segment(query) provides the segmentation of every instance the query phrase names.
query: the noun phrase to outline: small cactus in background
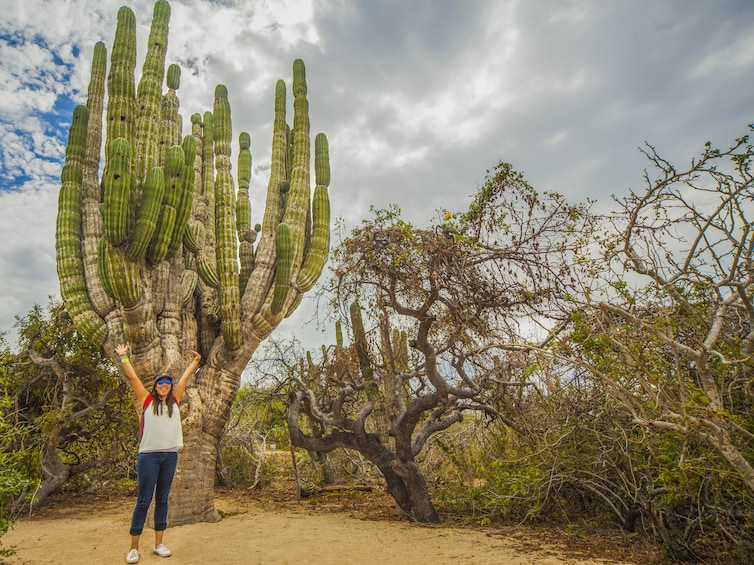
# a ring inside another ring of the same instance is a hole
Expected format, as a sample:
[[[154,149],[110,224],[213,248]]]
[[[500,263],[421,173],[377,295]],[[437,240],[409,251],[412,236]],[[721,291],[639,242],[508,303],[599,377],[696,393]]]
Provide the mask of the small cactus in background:
[[[95,45],[87,104],[75,108],[62,175],[56,233],[57,265],[62,297],[76,327],[115,358],[114,345],[129,342],[136,371],[148,382],[157,371],[182,371],[187,350],[199,350],[206,361],[201,378],[193,381],[183,413],[186,444],[174,491],[184,493],[170,504],[172,524],[215,519],[213,499],[214,455],[243,371],[256,348],[286,316],[291,314],[322,272],[329,250],[329,160],[326,136],[316,135],[314,157],[316,184],[312,200],[310,184],[311,149],[305,68],[301,60],[293,61],[293,128],[286,123],[286,84],[281,79],[276,83],[271,168],[263,220],[252,228],[249,194],[252,172],[251,137],[243,131],[239,136],[238,189],[231,170],[231,110],[226,87],[218,84],[211,110],[191,116],[191,133],[181,140],[182,118],[179,112],[180,67],[166,64],[170,7],[166,0],[157,0],[138,89],[134,77],[136,66],[136,19],[129,7],[119,9],[108,74],[105,44]],[[99,178],[103,115],[105,163]]]

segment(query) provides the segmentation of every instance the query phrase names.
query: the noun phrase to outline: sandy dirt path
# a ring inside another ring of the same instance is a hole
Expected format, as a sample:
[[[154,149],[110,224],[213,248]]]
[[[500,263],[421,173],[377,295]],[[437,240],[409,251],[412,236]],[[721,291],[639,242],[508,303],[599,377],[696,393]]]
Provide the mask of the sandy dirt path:
[[[647,564],[646,555],[640,561],[610,558],[604,547],[595,547],[592,556],[588,546],[575,551],[566,544],[548,542],[530,528],[470,528],[462,526],[424,526],[398,520],[368,520],[356,513],[302,503],[291,503],[273,506],[228,493],[218,496],[216,506],[226,515],[221,521],[168,528],[164,541],[174,554],[167,561],[151,553],[153,533],[147,528],[142,539],[140,563],[174,565],[212,565],[216,564],[243,565],[373,565],[420,565],[467,564],[548,565]],[[125,563],[133,498],[93,500],[63,500],[33,517],[20,519],[2,539],[4,547],[14,545],[18,554],[1,562],[12,565],[61,564],[84,565]]]

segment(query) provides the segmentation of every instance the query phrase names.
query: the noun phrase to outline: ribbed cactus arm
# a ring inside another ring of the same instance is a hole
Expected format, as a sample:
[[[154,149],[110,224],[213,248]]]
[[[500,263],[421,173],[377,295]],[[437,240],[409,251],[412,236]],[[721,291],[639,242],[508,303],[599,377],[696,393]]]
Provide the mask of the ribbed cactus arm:
[[[234,183],[231,173],[230,148],[232,135],[230,109],[226,86],[218,85],[215,90],[215,95],[213,111],[214,125],[215,169],[215,218],[217,267],[220,285],[218,295],[222,320],[221,330],[226,346],[231,350],[237,350],[243,343],[240,318],[240,300],[235,211],[235,198]]]
[[[145,182],[134,235],[127,253],[128,258],[132,260],[139,260],[144,258],[149,244],[156,228],[165,188],[165,182],[163,170],[158,167],[153,167],[149,172]]]
[[[191,223],[189,240],[194,240],[199,246],[196,252],[196,263],[197,271],[203,282],[210,287],[215,288],[219,287],[219,282],[216,265],[215,238],[214,150],[214,119],[211,112],[205,112],[202,117],[197,114],[192,117],[192,128],[195,137],[201,138],[201,144],[196,144],[201,156],[200,168],[194,173],[199,175],[200,181],[197,191],[196,219]]]
[[[275,117],[273,121],[271,162],[270,163],[270,176],[267,186],[267,193],[259,240],[254,255],[254,266],[243,299],[242,314],[245,320],[251,320],[253,328],[260,338],[268,335],[271,330],[270,324],[261,321],[260,312],[273,284],[275,273],[275,234],[282,215],[284,198],[280,190],[281,183],[287,183],[286,161],[288,153],[288,126],[285,122],[286,97],[285,82],[279,79],[275,85]]]
[[[359,362],[361,373],[365,383],[369,386],[374,383],[374,375],[371,363],[363,320],[361,314],[361,307],[355,300],[350,306],[349,310],[354,337],[354,345]],[[370,400],[372,400],[373,390],[366,390],[370,396]]]
[[[87,106],[89,117],[87,131],[86,151],[83,164],[82,243],[82,251],[86,284],[90,300],[95,311],[103,318],[114,309],[115,304],[100,280],[98,265],[98,244],[104,233],[103,220],[100,210],[100,204],[102,196],[99,175],[100,158],[102,147],[102,134],[107,58],[107,50],[103,42],[98,42],[94,48],[92,60],[91,76],[88,89]]]
[[[335,323],[336,348],[343,348],[343,337],[342,324],[340,320],[341,319],[337,319]]]
[[[168,251],[169,256],[173,254],[181,244],[186,227],[192,211],[195,178],[194,171],[194,164],[196,155],[197,145],[196,139],[191,135],[184,136],[182,146],[185,158],[185,164],[179,182],[179,186],[176,219]]]
[[[253,244],[256,238],[256,231],[251,229],[251,209],[249,195],[249,187],[251,179],[251,173],[252,157],[250,149],[250,135],[246,132],[242,132],[239,136],[238,179],[238,189],[236,201],[236,220],[239,243],[239,290],[242,297],[253,268]]]
[[[164,163],[168,150],[171,146],[181,144],[181,128],[182,124],[179,112],[179,100],[176,92],[180,85],[180,66],[172,64],[168,67],[167,76],[167,82],[168,90],[162,97],[160,104],[160,117],[161,121],[159,137],[159,145],[160,149],[158,157],[158,163]]]
[[[245,240],[248,233],[251,227],[251,213],[249,197],[249,188],[251,177],[252,156],[250,150],[250,135],[246,132],[242,132],[239,136],[239,146],[240,148],[238,160],[238,192],[236,202],[236,215],[238,236],[240,240]]]
[[[182,147],[178,145],[172,147],[168,153],[164,170],[165,180],[165,190],[156,228],[149,247],[147,256],[150,262],[155,265],[164,260],[167,256],[176,221],[181,180],[184,175],[185,163],[185,155]]]
[[[84,198],[96,203],[96,211],[99,215],[99,204],[101,197],[101,190],[99,180],[99,167],[102,145],[102,116],[104,108],[105,88],[107,57],[107,50],[104,42],[98,42],[95,46],[92,59],[92,66],[87,98],[88,122],[86,148],[83,166],[83,178]],[[101,232],[101,220],[99,226]]]
[[[81,222],[82,188],[82,163],[85,155],[88,118],[87,108],[82,105],[75,108],[66,151],[65,162],[61,176],[62,185],[59,196],[56,230],[56,261],[62,296],[69,314],[78,328],[90,339],[98,345],[104,344],[107,334],[105,323],[93,310],[86,291],[81,250],[82,229]]]
[[[271,313],[275,315],[279,314],[282,310],[286,302],[290,290],[290,286],[292,254],[292,239],[290,229],[285,223],[280,223],[276,232],[276,262],[277,266],[275,276],[275,284],[270,309]]]
[[[389,443],[391,421],[385,393],[380,387],[388,384],[389,376],[383,375],[380,379],[375,373],[372,366],[373,361],[370,355],[369,347],[361,313],[361,308],[358,302],[353,302],[350,307],[350,315],[354,337],[353,346],[355,351],[368,400],[373,404],[373,415],[371,428],[378,434],[383,445],[388,445]]]
[[[143,289],[138,263],[130,260],[126,257],[122,247],[115,247],[106,241],[104,252],[105,261],[106,275],[115,298],[127,309],[136,305],[142,297]]]
[[[194,192],[192,199],[192,210],[184,233],[183,242],[185,249],[194,254],[198,253],[204,244],[204,238],[205,230],[204,225],[198,217],[199,212],[203,205],[202,195],[203,139],[203,125],[201,115],[196,113],[191,116],[192,137],[195,141],[196,154],[192,165],[194,180],[192,187]]]
[[[282,217],[284,196],[280,189],[282,183],[288,180],[287,164],[288,150],[288,126],[286,122],[286,87],[283,80],[278,80],[276,84],[274,107],[274,114],[270,172],[265,207],[265,211],[262,223],[262,235],[269,234],[270,243],[274,242],[274,236],[278,225]]]
[[[205,112],[203,116],[202,183],[202,195],[209,199],[211,206],[208,205],[207,213],[214,219],[214,117],[211,112]],[[214,220],[211,222],[214,226]]]
[[[283,79],[276,82],[270,173],[266,197],[265,209],[261,229],[261,233],[254,257],[254,267],[245,291],[242,311],[244,318],[256,320],[252,324],[260,335],[267,335],[269,324],[262,324],[258,315],[267,298],[273,283],[275,271],[275,234],[283,212],[283,195],[280,189],[281,183],[287,182],[287,172],[286,163],[288,151],[288,127],[286,123],[286,87]]]
[[[114,246],[121,245],[126,240],[128,233],[129,202],[132,186],[130,143],[123,137],[112,140],[107,149],[106,162],[103,173],[104,197],[104,230],[106,238]]]
[[[107,134],[106,141],[106,147],[114,140],[118,138],[124,138],[131,144],[134,138],[136,94],[135,90],[134,73],[136,62],[136,46],[135,17],[130,8],[123,6],[118,11],[116,31],[111,56],[111,65],[107,80],[108,99],[106,121]]]
[[[138,150],[134,150],[134,185],[133,206],[139,206],[144,181],[149,170],[154,167],[163,165],[159,158],[160,115],[163,79],[165,74],[165,61],[167,50],[170,7],[166,0],[157,0],[154,5],[152,21],[142,73],[137,92],[135,143]],[[171,142],[168,146],[176,144]]]
[[[305,255],[304,262],[296,280],[297,291],[304,293],[310,290],[321,274],[327,259],[329,251],[330,231],[330,205],[328,193],[328,188],[330,180],[329,153],[327,138],[322,132],[315,137],[315,175],[316,185],[313,196],[312,207],[312,229],[310,242]]]
[[[108,243],[106,238],[102,237],[99,241],[98,246],[98,275],[104,290],[108,296],[115,300],[116,296],[110,281],[108,249]]]
[[[286,199],[286,207],[283,220],[292,230],[292,264],[296,273],[301,265],[304,249],[304,243],[307,236],[306,229],[307,218],[310,210],[310,165],[311,161],[310,134],[305,67],[302,59],[296,59],[293,64],[293,82],[292,89],[294,97],[294,118],[292,132],[293,136],[292,147],[293,154],[290,178],[290,189]]]

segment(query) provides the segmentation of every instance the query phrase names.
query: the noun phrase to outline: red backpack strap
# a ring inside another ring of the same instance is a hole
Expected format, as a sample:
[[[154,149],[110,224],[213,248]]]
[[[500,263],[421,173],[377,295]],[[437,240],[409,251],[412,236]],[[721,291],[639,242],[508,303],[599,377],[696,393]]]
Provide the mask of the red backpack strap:
[[[144,428],[144,418],[143,413],[151,403],[153,399],[153,397],[150,393],[146,398],[143,405],[142,413],[140,416],[140,440],[143,436]]]

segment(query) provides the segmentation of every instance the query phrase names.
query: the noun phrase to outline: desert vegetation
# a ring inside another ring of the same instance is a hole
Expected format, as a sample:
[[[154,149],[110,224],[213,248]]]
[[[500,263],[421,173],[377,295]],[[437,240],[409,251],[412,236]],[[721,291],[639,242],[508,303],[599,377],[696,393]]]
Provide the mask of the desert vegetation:
[[[237,182],[230,173],[231,119],[226,87],[217,85],[213,110],[191,116],[191,134],[182,137],[178,106],[179,68],[164,65],[170,5],[157,0],[141,83],[135,86],[134,15],[121,8],[108,74],[105,44],[95,46],[88,100],[73,113],[59,199],[56,250],[62,297],[17,318],[18,343],[0,342],[0,537],[22,510],[43,506],[56,493],[95,491],[134,480],[138,417],[116,360],[114,344],[128,341],[139,375],[180,366],[185,353],[195,348],[207,361],[188,390],[182,411],[187,448],[182,452],[171,519],[175,524],[217,520],[212,496],[216,486],[265,489],[284,475],[295,482],[297,496],[315,496],[329,488],[384,487],[406,520],[435,524],[450,516],[473,524],[548,523],[571,529],[615,529],[653,541],[673,560],[751,563],[754,547],[754,189],[751,173],[752,146],[746,134],[722,150],[707,143],[687,164],[671,163],[647,144],[645,186],[604,203],[571,203],[561,194],[537,191],[510,163],[495,164],[465,210],[440,210],[422,226],[405,221],[398,205],[378,210],[349,232],[341,226],[337,244],[330,250],[329,147],[323,133],[310,140],[304,62],[293,61],[293,125],[286,124],[286,83],[278,80],[275,96],[272,165],[262,221],[252,228],[248,191],[251,172],[250,135],[240,133]],[[309,292],[318,294],[318,317],[335,328],[335,343],[316,344],[278,340],[271,334]]]

